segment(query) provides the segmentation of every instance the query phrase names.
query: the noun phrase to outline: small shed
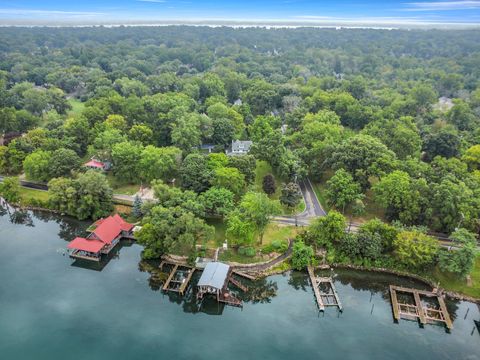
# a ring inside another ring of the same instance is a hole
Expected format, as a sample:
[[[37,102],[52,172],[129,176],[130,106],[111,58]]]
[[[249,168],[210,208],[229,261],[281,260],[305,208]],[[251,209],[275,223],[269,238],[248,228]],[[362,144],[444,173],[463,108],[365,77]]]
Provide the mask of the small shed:
[[[197,287],[199,291],[200,296],[203,297],[203,294],[214,294],[218,297],[224,287],[227,283],[230,269],[230,266],[223,263],[217,262],[211,262],[206,265],[200,278],[198,282]]]

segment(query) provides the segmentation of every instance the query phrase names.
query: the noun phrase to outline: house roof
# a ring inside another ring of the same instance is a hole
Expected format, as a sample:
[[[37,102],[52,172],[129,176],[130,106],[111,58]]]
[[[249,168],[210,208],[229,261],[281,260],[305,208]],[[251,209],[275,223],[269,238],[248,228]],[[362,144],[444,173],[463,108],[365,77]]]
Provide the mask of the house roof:
[[[235,140],[237,141],[232,141],[232,152],[240,152],[238,151],[248,152],[250,149],[253,143],[252,141],[245,141]]]
[[[91,160],[84,164],[85,167],[92,167],[102,169],[104,168],[105,164],[102,162],[95,160],[91,159],[93,160]]]
[[[68,248],[71,249],[79,250],[84,251],[95,253],[97,253],[103,248],[105,244],[101,241],[93,239],[88,239],[77,237],[72,241],[68,244]]]
[[[222,289],[227,279],[228,274],[230,266],[219,262],[211,262],[206,265],[200,278],[198,282],[197,286],[209,286],[218,289]]]

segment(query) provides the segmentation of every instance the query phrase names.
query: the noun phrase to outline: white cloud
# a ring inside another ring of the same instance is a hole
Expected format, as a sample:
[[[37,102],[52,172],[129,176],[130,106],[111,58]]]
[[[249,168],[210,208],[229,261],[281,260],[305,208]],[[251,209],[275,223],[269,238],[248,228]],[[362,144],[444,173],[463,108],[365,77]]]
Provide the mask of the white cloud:
[[[96,12],[69,11],[51,10],[27,9],[0,8],[0,16],[2,15],[13,16],[11,15],[20,16],[25,16],[46,17],[53,16],[76,17],[83,17],[100,16],[105,15],[104,13]]]
[[[414,11],[442,11],[461,10],[476,9],[480,9],[480,1],[470,0],[461,0],[457,1],[446,1],[424,2],[418,2],[404,3],[408,8],[403,10]]]

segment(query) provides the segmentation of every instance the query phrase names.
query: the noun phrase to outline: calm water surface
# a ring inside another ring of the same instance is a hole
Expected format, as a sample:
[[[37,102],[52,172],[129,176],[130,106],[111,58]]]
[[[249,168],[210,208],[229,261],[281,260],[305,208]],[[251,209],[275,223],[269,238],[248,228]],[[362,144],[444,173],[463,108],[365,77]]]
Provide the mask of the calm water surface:
[[[183,299],[163,294],[159,289],[158,275],[153,264],[140,263],[141,246],[125,243],[105,267],[92,268],[80,263],[75,263],[64,254],[66,242],[83,231],[89,224],[41,213],[11,215],[3,212],[0,218],[0,359],[160,359],[330,359],[382,359],[480,359],[480,336],[474,326],[473,319],[480,320],[479,307],[467,302],[448,302],[455,328],[448,334],[442,326],[429,325],[421,329],[417,323],[408,321],[393,322],[387,289],[390,283],[412,286],[419,285],[389,276],[345,271],[337,271],[335,275],[337,289],[344,306],[344,312],[340,314],[334,309],[328,309],[323,316],[317,312],[312,292],[305,274],[295,272],[272,277],[252,285],[251,293],[245,295],[244,308],[219,307],[215,302],[206,302],[200,310],[190,295]]]

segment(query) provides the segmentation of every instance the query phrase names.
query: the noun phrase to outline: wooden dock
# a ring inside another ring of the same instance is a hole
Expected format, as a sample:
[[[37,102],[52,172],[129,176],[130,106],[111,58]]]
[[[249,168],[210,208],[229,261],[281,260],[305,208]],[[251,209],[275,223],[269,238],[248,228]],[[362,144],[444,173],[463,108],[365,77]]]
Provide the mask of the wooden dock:
[[[164,284],[162,289],[165,291],[179,292],[178,293],[183,296],[196,269],[188,266],[172,263],[166,261],[162,261],[159,267],[161,270],[165,264],[172,265],[173,267],[167,279]],[[186,273],[186,276],[183,275]]]
[[[169,286],[171,281],[177,270],[179,266],[180,265],[175,264],[171,272],[170,272],[169,276],[164,284],[163,289],[165,291],[169,289]]]
[[[443,297],[436,292],[432,292],[421,290],[407,288],[390,285],[390,291],[393,313],[395,320],[398,321],[402,318],[419,320],[422,325],[435,322],[443,322],[448,329],[452,329],[453,325],[444,301]],[[412,294],[415,304],[400,303],[398,300],[397,293],[403,293]],[[421,296],[431,298],[436,298],[439,308],[434,308],[422,305]]]
[[[234,269],[233,268],[232,273],[233,273],[237,275],[253,281],[257,279],[253,276],[238,270]]]
[[[244,285],[239,281],[232,276],[229,277],[229,282],[236,286],[237,287],[244,292],[246,292],[248,291],[248,287]]]
[[[315,296],[318,308],[320,311],[324,311],[325,309],[321,295],[318,287],[317,278],[315,277],[314,270],[312,266],[308,266],[308,268],[307,268],[311,283]]]
[[[180,286],[179,290],[178,290],[181,295],[183,296],[193,275],[194,271],[195,273],[195,268],[191,268],[188,270],[188,274],[186,278],[185,278]]]

